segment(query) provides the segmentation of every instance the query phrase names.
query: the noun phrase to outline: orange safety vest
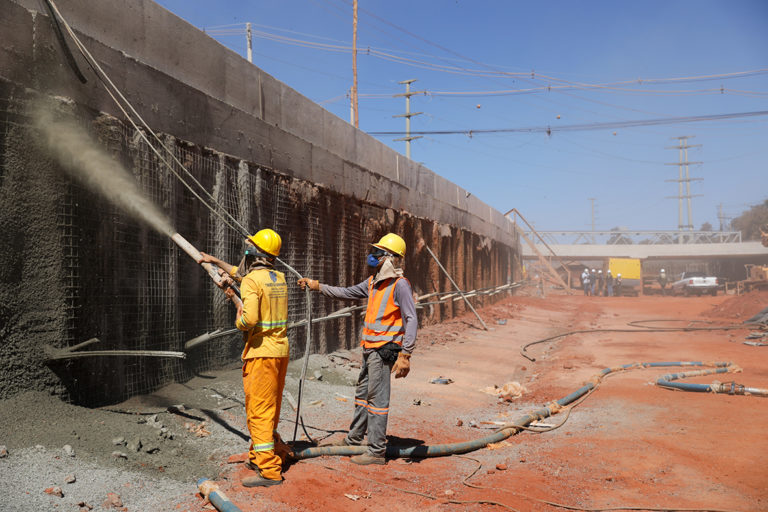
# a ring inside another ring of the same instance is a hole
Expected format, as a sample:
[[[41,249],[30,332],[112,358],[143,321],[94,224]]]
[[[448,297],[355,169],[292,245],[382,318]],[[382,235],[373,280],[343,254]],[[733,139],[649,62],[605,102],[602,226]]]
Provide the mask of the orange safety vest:
[[[374,286],[373,277],[369,277],[368,286],[369,298],[362,333],[361,345],[365,348],[378,348],[390,342],[402,345],[405,330],[400,309],[394,302],[394,291],[396,283],[403,278],[389,279],[385,280]]]

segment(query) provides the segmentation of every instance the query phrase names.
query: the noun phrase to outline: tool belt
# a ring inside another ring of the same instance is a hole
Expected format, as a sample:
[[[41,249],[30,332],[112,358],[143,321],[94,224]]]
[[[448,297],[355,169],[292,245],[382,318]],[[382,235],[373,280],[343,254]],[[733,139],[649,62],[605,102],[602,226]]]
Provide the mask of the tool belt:
[[[393,363],[397,360],[399,352],[402,350],[402,346],[398,344],[393,342],[389,342],[382,346],[375,349],[383,361],[389,363]]]

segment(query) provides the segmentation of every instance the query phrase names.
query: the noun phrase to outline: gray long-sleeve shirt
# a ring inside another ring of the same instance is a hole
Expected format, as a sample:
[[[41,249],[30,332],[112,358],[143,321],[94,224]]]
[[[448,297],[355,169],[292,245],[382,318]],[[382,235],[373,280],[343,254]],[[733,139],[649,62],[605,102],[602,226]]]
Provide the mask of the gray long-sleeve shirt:
[[[415,304],[410,283],[405,279],[400,279],[396,284],[394,289],[393,296],[394,303],[400,308],[405,330],[403,341],[403,351],[409,354],[414,350],[418,326]],[[323,295],[339,299],[352,300],[369,298],[368,285],[368,279],[351,287],[337,287],[324,284],[320,285],[320,290]]]

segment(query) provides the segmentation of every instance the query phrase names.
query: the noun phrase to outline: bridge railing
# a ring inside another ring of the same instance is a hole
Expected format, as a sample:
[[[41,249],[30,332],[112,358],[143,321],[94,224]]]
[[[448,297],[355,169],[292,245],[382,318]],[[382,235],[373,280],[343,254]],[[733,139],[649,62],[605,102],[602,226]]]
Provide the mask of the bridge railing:
[[[551,244],[606,245],[627,245],[631,244],[652,245],[741,243],[742,239],[740,231],[713,231],[663,230],[659,231],[645,230],[579,231],[537,231],[541,238]],[[543,243],[538,237],[530,237],[538,244]]]

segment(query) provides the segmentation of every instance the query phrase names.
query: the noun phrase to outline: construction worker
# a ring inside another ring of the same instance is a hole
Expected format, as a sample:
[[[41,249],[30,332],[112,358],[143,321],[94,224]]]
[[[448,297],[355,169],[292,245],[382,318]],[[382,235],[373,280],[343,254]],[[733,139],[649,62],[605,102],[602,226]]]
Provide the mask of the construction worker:
[[[289,358],[289,344],[287,336],[287,317],[288,292],[284,274],[274,269],[274,262],[280,251],[282,243],[281,237],[272,229],[262,229],[247,240],[244,256],[238,266],[233,266],[205,253],[201,262],[214,263],[231,277],[240,282],[242,307],[238,307],[235,326],[244,333],[245,346],[242,354],[243,366],[242,370],[247,424],[251,438],[248,460],[245,465],[255,473],[242,479],[242,485],[246,487],[272,486],[282,484],[282,464],[290,454],[290,449],[280,438],[276,431],[279,422],[282,397]],[[231,300],[235,293],[229,286],[224,291]]]
[[[584,296],[589,296],[590,294],[591,287],[590,286],[590,278],[589,269],[585,268],[581,275],[581,279],[584,291]]]
[[[357,285],[350,287],[337,287],[321,284],[316,280],[303,278],[298,281],[299,285],[338,299],[368,299],[361,339],[363,350],[363,362],[357,384],[354,415],[347,437],[333,444],[339,446],[362,445],[367,432],[368,447],[365,453],[351,458],[352,463],[364,465],[371,464],[386,464],[386,430],[388,418],[390,393],[390,376],[393,372],[396,378],[406,377],[409,372],[411,354],[414,348],[418,328],[415,304],[410,283],[394,265],[395,259],[404,257],[406,249],[405,241],[398,235],[390,233],[382,237],[373,247],[366,260],[368,266],[375,270],[375,274]]]
[[[663,268],[660,270],[660,274],[658,278],[658,281],[660,285],[662,295],[665,295],[665,288],[668,282],[668,279],[664,269]]]
[[[622,292],[622,282],[621,273],[617,273],[617,274],[614,286],[615,295],[617,296],[621,296]]]
[[[595,268],[591,269],[590,278],[590,295],[594,296],[595,294],[597,282],[597,276]]]
[[[605,279],[606,291],[606,296],[613,296],[614,277],[613,277],[610,269],[608,269],[606,273]]]
[[[597,295],[599,296],[604,294],[604,277],[602,271],[603,270],[598,270],[597,277]]]

